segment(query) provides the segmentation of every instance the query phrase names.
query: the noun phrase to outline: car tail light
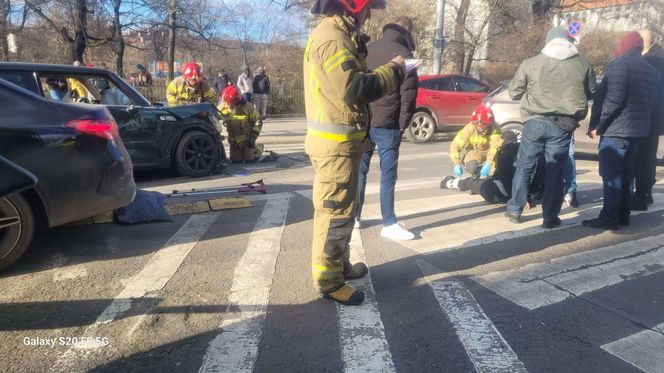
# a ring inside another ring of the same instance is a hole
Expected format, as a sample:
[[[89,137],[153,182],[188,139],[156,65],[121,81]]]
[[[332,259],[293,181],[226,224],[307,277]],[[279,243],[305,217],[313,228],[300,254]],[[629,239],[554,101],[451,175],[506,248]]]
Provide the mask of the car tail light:
[[[110,140],[115,140],[118,136],[118,128],[116,123],[113,118],[107,117],[100,119],[96,119],[84,118],[73,120],[67,123],[66,126],[74,129],[79,133],[88,134]]]

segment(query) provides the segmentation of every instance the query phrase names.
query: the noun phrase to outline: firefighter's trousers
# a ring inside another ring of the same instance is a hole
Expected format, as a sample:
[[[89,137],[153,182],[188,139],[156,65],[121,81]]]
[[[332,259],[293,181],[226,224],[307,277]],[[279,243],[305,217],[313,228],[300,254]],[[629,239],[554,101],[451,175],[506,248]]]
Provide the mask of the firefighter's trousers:
[[[336,290],[345,284],[343,273],[349,271],[351,266],[350,260],[349,243],[351,238],[354,222],[354,213],[357,194],[360,163],[362,153],[345,156],[322,157],[310,156],[315,173],[313,188],[314,217],[312,251],[312,272],[315,288],[323,294]]]
[[[256,144],[256,148],[252,148],[248,146],[246,141],[241,141],[239,142],[229,137],[230,156],[230,160],[235,163],[244,162],[250,163],[258,161],[263,151],[263,144]]]

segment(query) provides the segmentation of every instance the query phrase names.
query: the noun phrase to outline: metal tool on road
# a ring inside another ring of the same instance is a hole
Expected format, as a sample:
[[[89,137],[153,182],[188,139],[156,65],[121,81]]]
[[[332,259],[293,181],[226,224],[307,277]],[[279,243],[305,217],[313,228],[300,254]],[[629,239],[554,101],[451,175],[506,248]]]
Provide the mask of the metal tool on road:
[[[264,182],[264,178],[254,182],[241,184],[237,186],[228,186],[222,187],[204,188],[184,190],[175,190],[166,197],[183,196],[205,195],[212,194],[222,194],[245,193],[254,193],[267,194],[267,187]]]

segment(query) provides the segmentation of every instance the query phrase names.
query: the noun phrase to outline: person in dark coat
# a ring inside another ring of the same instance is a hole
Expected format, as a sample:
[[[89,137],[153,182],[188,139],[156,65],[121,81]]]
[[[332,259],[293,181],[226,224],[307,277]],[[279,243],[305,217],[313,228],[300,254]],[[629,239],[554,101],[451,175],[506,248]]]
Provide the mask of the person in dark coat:
[[[585,226],[594,228],[616,230],[621,225],[629,225],[632,185],[639,142],[649,135],[659,73],[642,57],[643,39],[637,31],[627,34],[619,43],[613,53],[614,60],[610,64],[595,96],[592,114],[587,135],[592,138],[600,134],[599,155],[599,171],[603,181],[603,190],[604,202],[599,217],[581,222]]]
[[[655,177],[656,173],[656,166],[659,137],[664,135],[664,50],[660,45],[653,44],[651,32],[647,30],[638,31],[644,40],[644,46],[643,55],[646,61],[658,71],[660,75],[660,79],[657,85],[657,94],[655,100],[653,116],[649,134],[641,143],[636,158],[635,192],[632,204],[632,210],[643,211],[647,211],[648,205],[653,203],[652,194],[652,188],[656,181]]]
[[[218,73],[213,82],[213,85],[217,93],[217,94],[221,94],[223,91],[231,82],[230,78],[226,72],[225,69],[220,69],[222,70]]]
[[[391,94],[387,95],[371,104],[371,118],[369,136],[379,155],[381,175],[380,188],[380,200],[383,228],[380,234],[384,237],[397,240],[411,240],[415,236],[398,223],[394,209],[394,194],[397,177],[399,150],[403,133],[408,126],[414,114],[418,87],[418,78],[416,69],[412,69],[406,76],[399,89]],[[412,59],[415,46],[411,34],[413,25],[412,20],[406,17],[398,17],[391,23],[385,25],[380,39],[368,46],[368,52],[367,61],[369,69],[374,69],[386,63],[397,55]],[[356,214],[356,226],[359,226],[366,185],[366,181],[373,153],[372,149],[363,156],[360,168],[359,191]]]

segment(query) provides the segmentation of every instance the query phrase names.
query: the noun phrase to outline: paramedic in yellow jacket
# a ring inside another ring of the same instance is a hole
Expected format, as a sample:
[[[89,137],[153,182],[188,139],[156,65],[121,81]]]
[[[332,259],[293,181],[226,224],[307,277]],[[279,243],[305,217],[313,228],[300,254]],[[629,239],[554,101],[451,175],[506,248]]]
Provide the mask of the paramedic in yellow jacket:
[[[253,104],[245,100],[236,86],[231,85],[226,87],[222,92],[221,97],[221,101],[218,106],[218,110],[224,119],[227,128],[230,151],[230,158],[231,162],[238,163],[243,161],[249,163],[255,162],[259,160],[263,152],[263,148],[262,144],[256,144],[256,140],[260,134],[263,124],[260,115],[253,105]]]
[[[325,16],[312,32],[304,52],[304,77],[307,130],[305,149],[311,160],[315,173],[313,188],[314,221],[312,245],[312,273],[315,286],[322,295],[345,305],[358,305],[364,301],[364,293],[344,281],[363,277],[369,272],[365,263],[350,264],[349,243],[353,229],[355,204],[358,192],[359,165],[363,154],[369,145],[367,134],[369,122],[369,103],[393,91],[401,84],[404,74],[404,59],[400,56],[369,73],[366,64],[366,37],[360,33],[361,26],[370,15],[371,8],[386,8],[385,0],[316,0],[311,12]]]
[[[493,113],[490,108],[483,106],[479,106],[472,115],[472,121],[459,131],[450,145],[450,156],[454,164],[454,173],[456,177],[461,177],[465,169],[471,176],[484,178],[492,175],[495,169],[495,158],[498,151],[503,142],[500,129],[496,127]],[[462,159],[462,151],[466,151],[465,152]]]
[[[194,62],[190,62],[184,66],[181,76],[176,78],[169,83],[166,94],[167,100],[169,106],[183,105],[207,102],[215,106],[217,103],[216,92],[203,78],[200,66]]]

